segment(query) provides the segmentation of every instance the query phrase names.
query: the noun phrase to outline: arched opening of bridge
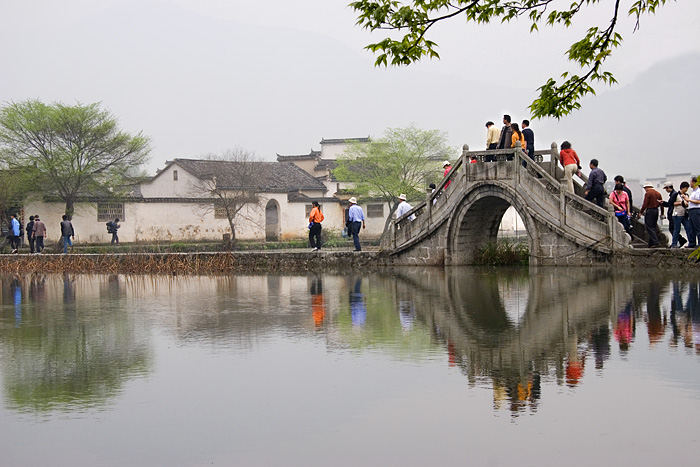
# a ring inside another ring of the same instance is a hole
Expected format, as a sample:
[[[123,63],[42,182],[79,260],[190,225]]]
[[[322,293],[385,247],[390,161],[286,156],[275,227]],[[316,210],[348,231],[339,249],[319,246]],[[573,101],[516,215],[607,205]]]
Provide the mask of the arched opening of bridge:
[[[537,250],[537,234],[535,224],[527,214],[525,208],[511,189],[495,185],[477,187],[468,193],[456,211],[451,224],[449,238],[449,264],[456,265],[475,264],[486,249],[505,241],[509,242],[512,247],[516,242],[525,243],[531,255]]]

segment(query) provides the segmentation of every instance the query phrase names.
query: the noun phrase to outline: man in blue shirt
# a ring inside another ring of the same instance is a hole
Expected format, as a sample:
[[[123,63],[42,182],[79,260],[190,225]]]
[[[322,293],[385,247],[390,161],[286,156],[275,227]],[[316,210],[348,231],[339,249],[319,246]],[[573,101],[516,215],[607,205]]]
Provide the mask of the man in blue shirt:
[[[355,197],[351,197],[349,200],[350,206],[348,213],[348,225],[349,231],[352,235],[355,248],[355,251],[361,251],[361,247],[359,239],[360,228],[365,229],[365,217],[362,208],[357,205],[357,201]]]
[[[598,168],[598,159],[591,159],[589,166],[591,170],[587,181],[585,199],[589,201],[596,201],[594,202],[603,209],[605,205],[605,189],[604,185],[607,180],[607,176],[602,170]]]
[[[15,214],[11,214],[11,220],[10,225],[11,229],[10,233],[11,237],[11,246],[13,249],[12,254],[17,254],[20,244],[20,225],[17,219]]]

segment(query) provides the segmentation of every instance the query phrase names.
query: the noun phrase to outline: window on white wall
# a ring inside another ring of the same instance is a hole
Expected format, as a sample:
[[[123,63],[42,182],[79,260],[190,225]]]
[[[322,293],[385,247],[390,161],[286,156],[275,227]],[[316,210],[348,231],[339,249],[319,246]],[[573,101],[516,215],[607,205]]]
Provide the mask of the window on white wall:
[[[105,222],[113,220],[116,218],[119,218],[121,222],[125,220],[124,205],[123,203],[98,203],[97,208],[97,218],[98,222]]]
[[[382,204],[368,204],[367,207],[367,217],[370,218],[384,217],[384,205]]]
[[[173,180],[176,181],[178,180],[178,172],[177,170],[173,170]]]

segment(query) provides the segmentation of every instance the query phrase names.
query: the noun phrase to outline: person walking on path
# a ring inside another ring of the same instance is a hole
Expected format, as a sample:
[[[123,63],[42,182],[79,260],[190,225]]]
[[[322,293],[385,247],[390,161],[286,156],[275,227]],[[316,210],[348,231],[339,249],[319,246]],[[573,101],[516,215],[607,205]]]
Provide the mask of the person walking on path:
[[[574,193],[573,175],[577,173],[580,169],[580,160],[576,152],[571,147],[571,143],[565,140],[561,145],[560,158],[560,162],[564,170],[565,178],[569,192]]]
[[[361,247],[359,238],[360,228],[365,229],[365,218],[364,213],[361,207],[357,205],[357,201],[355,197],[351,197],[349,200],[350,204],[348,218],[348,226],[354,242],[355,251],[361,251]]]
[[[321,238],[322,224],[324,217],[320,209],[319,201],[312,201],[312,208],[309,217],[309,242],[312,249],[311,251],[316,251],[321,249]]]
[[[688,201],[687,192],[689,188],[689,183],[685,181],[680,184],[679,191],[673,206],[669,206],[669,209],[673,209],[673,231],[671,248],[678,248],[683,246],[686,241],[679,243],[680,239],[683,238],[680,234],[681,225],[685,228],[686,234],[690,240],[693,230],[688,219]]]
[[[591,171],[588,178],[586,186],[586,192],[585,199],[589,201],[595,200],[596,203],[599,207],[604,208],[605,196],[605,190],[604,185],[607,180],[607,176],[602,170],[598,168],[598,159],[592,159],[589,164]]]
[[[33,230],[32,235],[35,240],[36,253],[41,253],[44,248],[44,241],[47,231],[45,224],[40,220],[39,215],[34,215],[34,226]]]
[[[644,184],[645,194],[642,206],[639,213],[644,216],[644,222],[649,238],[648,248],[658,248],[660,245],[656,230],[659,217],[659,209],[662,216],[664,211],[661,194],[653,188],[653,184],[649,182]]]
[[[689,224],[691,227],[691,232],[689,235],[688,244],[688,248],[696,248],[700,243],[700,181],[697,177],[693,177],[691,181],[691,186],[693,190],[690,195],[686,197],[688,204],[689,220]]]
[[[17,254],[19,249],[20,241],[20,224],[17,218],[16,214],[11,214],[10,229],[9,235],[11,236],[10,240],[10,244],[12,249],[12,254]]]
[[[61,233],[63,241],[63,253],[66,254],[69,245],[72,247],[73,244],[70,238],[74,238],[74,230],[72,224],[69,219],[67,215],[62,215],[62,221],[60,224]]]
[[[119,245],[118,229],[120,228],[120,224],[119,223],[120,219],[119,218],[115,218],[115,220],[108,225],[109,229],[108,232],[112,234],[111,245],[115,245],[113,244]]]
[[[33,254],[35,251],[35,241],[33,237],[34,223],[35,215],[34,217],[33,215],[29,217],[29,221],[26,226],[26,229],[25,229],[30,250],[30,254]]]

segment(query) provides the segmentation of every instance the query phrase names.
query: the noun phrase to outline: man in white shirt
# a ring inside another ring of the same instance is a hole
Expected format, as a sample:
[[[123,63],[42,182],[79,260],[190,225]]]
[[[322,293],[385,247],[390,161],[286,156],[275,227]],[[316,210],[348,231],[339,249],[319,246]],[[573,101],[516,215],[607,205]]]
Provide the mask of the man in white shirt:
[[[398,198],[400,201],[396,211],[396,219],[399,219],[412,209],[412,207],[406,200],[406,194],[400,194]],[[413,214],[410,218],[411,222],[416,218]]]

